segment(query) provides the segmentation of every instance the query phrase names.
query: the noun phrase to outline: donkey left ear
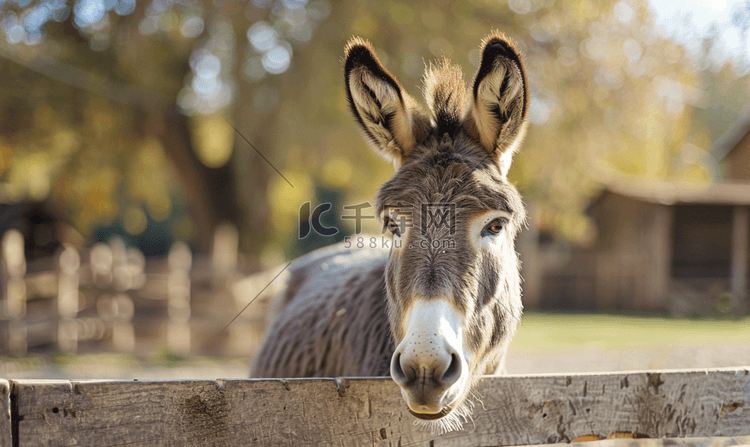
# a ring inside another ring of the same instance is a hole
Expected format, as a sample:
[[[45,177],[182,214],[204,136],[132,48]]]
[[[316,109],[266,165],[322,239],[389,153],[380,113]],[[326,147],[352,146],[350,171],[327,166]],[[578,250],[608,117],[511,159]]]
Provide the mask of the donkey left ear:
[[[483,147],[493,155],[500,166],[503,175],[507,175],[512,156],[523,137],[525,132],[528,113],[528,88],[526,72],[522,57],[511,40],[498,31],[483,39],[480,66],[472,82],[471,97],[464,118],[464,126],[468,134],[480,142]]]

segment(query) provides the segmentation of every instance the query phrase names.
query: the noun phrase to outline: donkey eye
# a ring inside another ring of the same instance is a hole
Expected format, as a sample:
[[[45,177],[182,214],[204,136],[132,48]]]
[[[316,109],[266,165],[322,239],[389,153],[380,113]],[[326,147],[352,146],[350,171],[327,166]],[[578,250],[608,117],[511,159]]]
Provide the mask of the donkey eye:
[[[489,223],[482,231],[481,236],[484,237],[489,236],[493,236],[497,235],[502,232],[503,229],[508,222],[506,218],[498,218]]]
[[[400,236],[400,229],[398,223],[394,220],[389,217],[385,217],[384,227],[386,228],[393,234],[397,236]]]

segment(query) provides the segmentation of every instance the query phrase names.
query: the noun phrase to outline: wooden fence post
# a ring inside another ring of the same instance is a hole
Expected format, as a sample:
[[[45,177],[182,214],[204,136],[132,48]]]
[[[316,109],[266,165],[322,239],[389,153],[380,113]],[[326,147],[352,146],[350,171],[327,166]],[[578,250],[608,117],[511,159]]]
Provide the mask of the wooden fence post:
[[[134,303],[130,296],[124,293],[113,296],[106,294],[99,297],[96,304],[99,317],[105,322],[109,323],[112,329],[112,344],[115,351],[132,353],[135,349],[135,335],[132,321],[134,314]]]
[[[238,260],[239,238],[238,230],[233,224],[226,222],[218,226],[215,231],[211,256],[211,266],[212,274],[211,281],[213,300],[220,304],[222,311],[215,314],[228,321],[235,317],[235,300],[232,291],[232,285],[236,275]],[[236,322],[228,327],[226,333],[227,337],[223,349],[241,344],[246,341],[247,331],[240,322]]]
[[[192,264],[192,255],[189,247],[183,242],[178,242],[173,245],[168,256],[169,271],[168,282],[168,314],[169,320],[167,324],[167,345],[178,353],[184,355],[189,354],[191,349],[191,338],[190,321],[191,309],[190,305],[191,295],[191,288],[190,271]]]
[[[117,293],[112,300],[112,340],[113,346],[117,351],[131,353],[135,351],[135,334],[132,320],[135,312],[135,307],[132,299],[126,292],[132,288],[134,275],[129,264],[128,248],[121,237],[114,236],[108,241],[112,254],[112,286]]]
[[[26,286],[24,278],[26,271],[26,265],[23,236],[19,230],[11,229],[4,234],[2,242],[3,268],[3,273],[5,277],[4,304],[4,313],[9,320],[8,324],[7,345],[9,351],[16,355],[25,355],[27,348],[27,327],[23,318],[26,312]]]
[[[112,280],[112,269],[113,263],[112,250],[107,244],[101,243],[95,243],[90,250],[90,266],[92,273],[92,277],[94,285],[99,288],[102,289],[108,288],[111,284]]]
[[[132,298],[125,292],[136,287],[136,282],[143,282],[143,261],[135,259],[134,253],[129,253],[123,240],[117,237],[113,237],[108,244],[98,243],[92,247],[90,258],[91,268],[95,285],[101,289],[114,289],[117,293],[114,297],[108,294],[103,295],[97,298],[97,310],[100,317],[111,325],[112,333],[112,345],[116,351],[132,353],[135,349],[135,334],[132,320],[134,315],[134,304]],[[130,265],[130,258],[135,260],[135,266]]]
[[[215,232],[214,237],[211,261],[214,275],[216,279],[222,281],[222,285],[237,269],[239,236],[237,228],[232,223],[225,223],[218,226]]]
[[[75,320],[79,310],[79,279],[80,257],[76,250],[71,247],[66,247],[59,257],[59,265],[58,286],[57,307],[59,318],[58,324],[57,341],[58,347],[62,352],[74,353],[77,351],[79,335],[78,332],[78,326]]]
[[[113,298],[112,342],[114,347],[117,351],[131,353],[135,351],[135,335],[132,320],[134,315],[135,307],[132,299],[127,293],[120,293]]]
[[[12,434],[13,426],[13,417],[11,401],[11,392],[12,384],[9,380],[0,379],[0,447],[11,447],[20,443],[14,443]]]

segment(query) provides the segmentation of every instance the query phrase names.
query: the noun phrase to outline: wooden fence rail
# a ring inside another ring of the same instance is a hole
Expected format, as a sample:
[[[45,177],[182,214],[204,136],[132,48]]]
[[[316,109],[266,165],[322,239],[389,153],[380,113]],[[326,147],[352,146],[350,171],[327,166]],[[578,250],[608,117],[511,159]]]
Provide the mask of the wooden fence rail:
[[[485,377],[477,386],[476,393],[481,399],[474,408],[473,420],[464,425],[464,430],[436,436],[416,426],[392,380],[385,378],[342,378],[338,379],[171,381],[1,381],[0,390],[3,415],[0,419],[0,446],[252,446],[256,445],[283,446],[409,446],[518,445],[569,442],[586,435],[603,438],[613,434],[653,438],[739,436],[750,436],[750,368],[694,371],[632,372],[600,374]]]

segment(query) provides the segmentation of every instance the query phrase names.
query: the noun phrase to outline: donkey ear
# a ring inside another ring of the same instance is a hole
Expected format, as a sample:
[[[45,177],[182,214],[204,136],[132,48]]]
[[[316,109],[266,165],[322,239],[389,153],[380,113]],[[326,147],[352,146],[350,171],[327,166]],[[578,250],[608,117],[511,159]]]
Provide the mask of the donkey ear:
[[[345,47],[345,77],[347,98],[351,109],[366,138],[375,151],[398,166],[413,148],[416,142],[412,120],[413,101],[403,90],[398,80],[384,68],[375,54],[370,43],[354,36]]]
[[[472,83],[471,97],[464,120],[464,127],[471,136],[481,143],[483,147],[495,156],[503,175],[507,174],[513,154],[521,140],[525,131],[528,112],[528,87],[526,73],[522,57],[510,39],[496,31],[485,38],[482,45],[480,65]]]

